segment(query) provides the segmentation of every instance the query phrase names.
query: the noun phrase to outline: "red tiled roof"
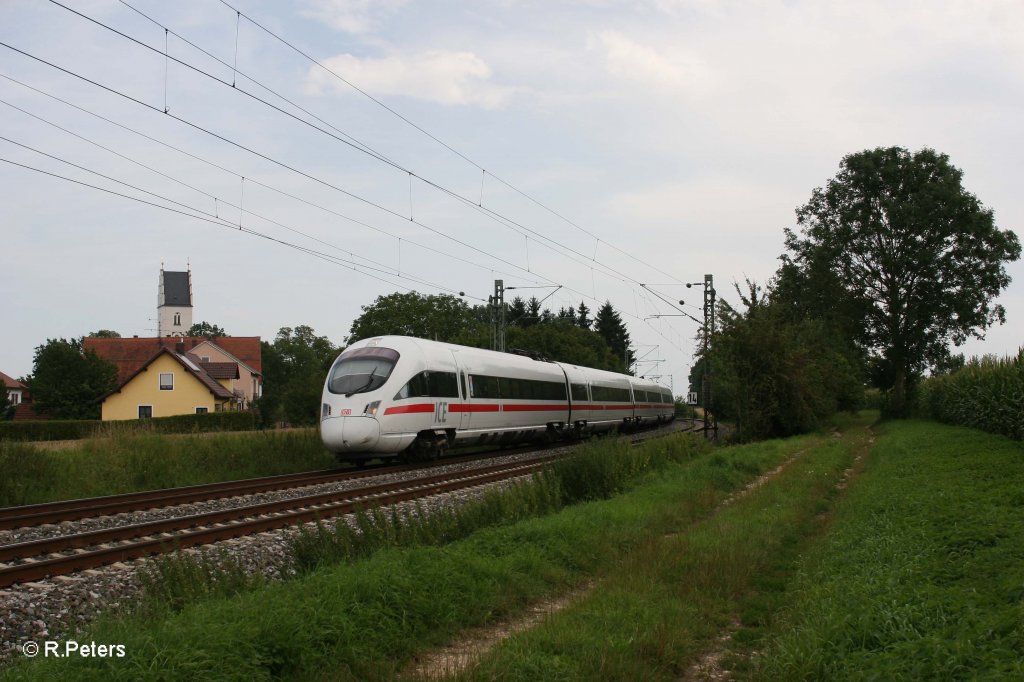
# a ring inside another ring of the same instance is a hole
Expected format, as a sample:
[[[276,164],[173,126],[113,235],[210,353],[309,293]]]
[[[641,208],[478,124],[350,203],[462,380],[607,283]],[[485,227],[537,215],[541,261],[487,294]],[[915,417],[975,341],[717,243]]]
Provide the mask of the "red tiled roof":
[[[189,337],[185,351],[189,351],[203,342],[208,340],[262,375],[262,359],[260,337],[255,337],[216,337],[212,339],[206,339],[202,337]]]
[[[27,388],[23,383],[9,376],[2,372],[0,372],[0,379],[7,388],[14,389],[19,389],[26,390]]]
[[[150,361],[160,349],[165,348],[173,351],[187,353],[205,341],[210,341],[262,374],[260,337],[217,337],[211,340],[204,337],[187,337],[105,338],[85,337],[84,342],[84,350],[91,350],[101,357],[114,363],[118,369],[118,381],[119,385],[138,371]]]
[[[195,363],[190,359],[165,346],[161,346],[158,350],[140,364],[136,370],[124,378],[119,380],[118,385],[115,389],[101,396],[100,401],[119,391],[154,361],[164,354],[170,355],[191,375],[204,384],[211,393],[220,399],[229,399],[234,397],[233,393],[220,384],[204,370],[202,364]]]
[[[237,379],[240,377],[238,364],[233,362],[201,362],[194,355],[190,355],[199,366],[214,379]]]
[[[52,418],[48,414],[37,411],[34,403],[28,402],[22,402],[16,406],[12,420],[17,421],[27,421],[48,420]]]

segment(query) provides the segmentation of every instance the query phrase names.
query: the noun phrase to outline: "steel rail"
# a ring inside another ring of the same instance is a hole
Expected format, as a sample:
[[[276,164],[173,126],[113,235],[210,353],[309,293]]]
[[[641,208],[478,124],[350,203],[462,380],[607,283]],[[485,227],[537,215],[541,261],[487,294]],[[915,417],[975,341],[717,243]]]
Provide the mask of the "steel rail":
[[[464,472],[432,475],[409,480],[317,495],[162,521],[0,547],[7,559],[19,556],[37,556],[140,537],[145,539],[115,546],[103,547],[70,555],[23,563],[0,568],[0,588],[15,584],[173,550],[261,532],[299,523],[350,513],[361,507],[391,504],[532,473],[554,459],[554,455],[545,455],[529,461],[486,466]],[[183,528],[194,529],[168,536],[166,534]]]
[[[0,508],[0,530],[5,530],[162,507],[326,483],[419,469],[446,464],[458,463],[480,458],[480,454],[473,456],[454,457],[416,465],[400,465],[386,464],[354,470],[331,469],[178,487],[64,501]]]

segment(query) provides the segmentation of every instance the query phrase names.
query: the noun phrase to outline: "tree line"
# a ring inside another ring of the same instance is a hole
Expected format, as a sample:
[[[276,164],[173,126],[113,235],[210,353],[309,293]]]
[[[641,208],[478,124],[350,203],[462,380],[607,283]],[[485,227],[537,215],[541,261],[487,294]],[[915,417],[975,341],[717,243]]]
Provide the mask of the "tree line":
[[[922,377],[963,365],[964,359],[950,350],[970,338],[984,338],[985,329],[1005,321],[1005,309],[993,300],[1010,282],[1004,264],[1019,259],[1022,249],[1015,233],[996,228],[993,212],[962,186],[962,172],[944,155],[927,148],[914,153],[899,147],[871,149],[843,157],[838,174],[812,193],[809,201],[796,209],[798,231],[784,229],[785,252],[775,276],[764,286],[749,281],[736,285],[734,303],[722,302],[720,331],[711,340],[711,351],[699,361],[691,376],[691,390],[701,392],[704,363],[710,362],[714,392],[713,408],[720,417],[737,420],[741,437],[750,438],[793,434],[813,428],[835,410],[860,406],[865,385],[878,389],[884,398],[883,413],[893,418],[910,415]]]
[[[273,341],[261,341],[263,373],[263,395],[253,404],[265,426],[283,423],[298,425],[315,424],[318,418],[322,388],[329,369],[342,348],[360,339],[390,334],[407,335],[484,348],[491,347],[490,310],[485,306],[469,306],[464,300],[450,295],[427,295],[411,292],[379,296],[373,303],[363,306],[340,347],[307,325],[280,328]],[[516,297],[507,310],[507,347],[532,351],[560,361],[624,372],[633,358],[628,331],[614,307],[607,301],[593,318],[583,302],[577,307],[562,308],[556,313],[541,308],[536,298],[525,301]],[[24,379],[38,410],[58,419],[99,419],[100,413],[99,398],[116,387],[117,366],[83,348],[84,337],[72,339],[50,339],[35,349],[32,374]],[[203,321],[192,326],[185,336],[205,336],[212,339],[229,335],[223,327]],[[119,332],[103,329],[87,336],[118,339]]]
[[[1015,233],[996,228],[993,212],[962,186],[962,172],[944,155],[927,148],[914,153],[898,146],[861,151],[842,158],[838,173],[795,210],[798,230],[784,229],[785,252],[774,276],[767,283],[739,282],[720,302],[718,325],[707,354],[699,354],[690,376],[690,390],[702,396],[704,368],[710,368],[714,389],[713,412],[721,418],[735,421],[742,439],[787,435],[812,429],[838,409],[855,409],[863,403],[865,386],[877,388],[884,397],[884,414],[897,417],[910,414],[922,376],[946,372],[965,362],[950,349],[1006,320],[1004,308],[993,301],[1010,282],[1004,264],[1021,258],[1021,245]],[[628,329],[609,301],[594,313],[583,303],[553,312],[536,299],[516,297],[506,311],[506,347],[533,351],[559,361],[622,372],[634,362]],[[471,306],[459,297],[411,292],[383,295],[361,309],[342,345],[378,335],[400,334],[489,349],[492,343],[492,309],[486,305]],[[323,380],[340,348],[308,326],[282,327],[273,341],[263,341],[264,394],[257,404],[264,422],[316,423]],[[39,406],[60,418],[98,418],[98,397],[114,387],[116,368],[82,349],[82,339],[51,339],[36,349],[32,376],[24,379]],[[221,327],[202,321],[187,332],[191,335],[227,336]],[[117,336],[116,332],[100,329],[94,336]]]

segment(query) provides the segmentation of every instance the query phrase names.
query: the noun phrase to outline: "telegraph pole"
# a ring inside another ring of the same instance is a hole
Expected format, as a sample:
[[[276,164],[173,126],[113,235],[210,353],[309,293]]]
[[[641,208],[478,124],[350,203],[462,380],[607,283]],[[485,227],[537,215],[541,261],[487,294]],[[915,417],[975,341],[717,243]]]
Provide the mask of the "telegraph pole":
[[[704,423],[703,432],[707,439],[709,430],[713,430],[715,440],[717,440],[718,432],[717,413],[713,417],[713,426],[709,425],[708,418],[712,400],[712,368],[710,354],[710,342],[715,330],[715,302],[716,294],[713,284],[713,277],[710,273],[704,276],[704,323],[703,356],[704,360],[702,386],[703,391]]]
[[[492,349],[503,352],[505,351],[505,334],[506,324],[503,280],[495,280],[495,292],[488,300],[491,309],[492,319]]]

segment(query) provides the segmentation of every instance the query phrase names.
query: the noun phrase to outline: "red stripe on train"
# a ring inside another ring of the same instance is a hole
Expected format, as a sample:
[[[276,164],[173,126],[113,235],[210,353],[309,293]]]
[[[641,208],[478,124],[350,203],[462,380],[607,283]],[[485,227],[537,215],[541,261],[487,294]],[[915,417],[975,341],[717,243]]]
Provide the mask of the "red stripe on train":
[[[417,404],[413,405],[397,406],[387,408],[384,412],[385,416],[396,414],[423,413],[432,413],[436,410],[434,404]]]
[[[547,404],[504,404],[501,409],[506,412],[544,411],[566,411],[570,408],[568,404],[555,405]]]
[[[498,404],[452,404],[447,408],[451,412],[498,412],[500,408]]]

